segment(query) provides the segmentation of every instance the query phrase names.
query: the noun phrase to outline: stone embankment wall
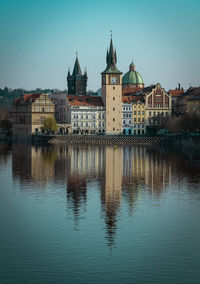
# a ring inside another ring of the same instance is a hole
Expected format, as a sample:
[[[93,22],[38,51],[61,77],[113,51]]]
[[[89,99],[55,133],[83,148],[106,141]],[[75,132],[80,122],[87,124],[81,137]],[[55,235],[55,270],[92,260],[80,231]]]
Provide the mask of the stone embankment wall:
[[[170,143],[169,142],[168,138],[162,137],[144,137],[124,136],[118,136],[114,135],[104,136],[93,135],[91,136],[71,135],[68,135],[64,136],[56,136],[48,141],[50,142],[48,143],[55,144],[91,144],[118,145],[144,145],[148,146],[157,145],[167,145]]]

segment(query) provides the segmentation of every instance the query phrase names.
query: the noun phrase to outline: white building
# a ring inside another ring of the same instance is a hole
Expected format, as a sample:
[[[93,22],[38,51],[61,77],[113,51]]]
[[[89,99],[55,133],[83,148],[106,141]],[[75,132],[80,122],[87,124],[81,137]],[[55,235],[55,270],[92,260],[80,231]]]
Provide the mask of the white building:
[[[122,128],[123,134],[130,135],[134,134],[133,133],[133,125],[132,121],[133,113],[133,106],[132,102],[130,102],[129,98],[123,97],[122,102]]]
[[[80,96],[74,95],[67,95],[66,98],[67,98],[66,102],[67,108],[67,122],[71,125],[72,133],[81,134],[87,134],[104,133],[105,131],[105,108],[102,99],[99,97],[95,97],[87,95]]]

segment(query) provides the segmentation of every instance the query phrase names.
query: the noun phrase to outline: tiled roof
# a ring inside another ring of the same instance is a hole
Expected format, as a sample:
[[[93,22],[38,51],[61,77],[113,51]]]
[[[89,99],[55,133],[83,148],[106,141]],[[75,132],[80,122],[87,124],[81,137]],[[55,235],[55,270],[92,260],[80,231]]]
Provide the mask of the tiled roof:
[[[187,96],[188,95],[199,95],[200,93],[200,87],[191,87],[183,94]]]
[[[97,97],[86,95],[81,96],[75,95],[67,95],[67,101],[68,99],[70,105],[73,106],[104,106],[103,102],[101,98],[102,97]]]
[[[29,102],[28,101],[32,100],[30,101],[34,102],[37,98],[39,98],[42,93],[38,93],[40,94],[24,94],[18,98],[16,100],[15,98],[15,103],[18,103],[22,100],[24,100],[25,104]]]
[[[131,101],[129,97],[128,96],[124,96],[123,98],[122,96],[122,103],[127,103],[127,104],[131,103]]]
[[[128,103],[141,101],[144,102],[145,102],[144,97],[141,95],[134,95],[136,94],[132,95],[124,96],[122,98],[122,103],[124,103],[128,102]]]
[[[169,90],[169,92],[172,96],[173,97],[177,97],[181,96],[184,92],[184,90],[182,89],[177,89],[173,90]]]

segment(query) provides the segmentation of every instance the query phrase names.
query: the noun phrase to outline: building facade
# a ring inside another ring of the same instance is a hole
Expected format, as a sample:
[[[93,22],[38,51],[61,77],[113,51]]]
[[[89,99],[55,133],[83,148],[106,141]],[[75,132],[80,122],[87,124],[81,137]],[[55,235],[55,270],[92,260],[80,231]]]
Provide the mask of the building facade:
[[[145,134],[146,132],[146,120],[145,116],[146,114],[145,101],[146,100],[142,99],[135,102],[133,102],[133,135],[138,135]]]
[[[159,120],[163,117],[167,117],[171,115],[171,108],[172,110],[171,101],[171,94],[167,93],[161,86],[159,83],[158,84],[150,86],[145,88],[140,92],[145,100],[145,119],[146,125],[157,125],[159,124]]]
[[[67,122],[71,125],[71,129],[72,133],[77,134],[86,134],[105,133],[105,108],[102,100],[100,97],[84,96],[68,95],[66,96],[67,106]]]
[[[43,93],[41,94],[25,94],[15,100],[13,104],[13,134],[19,134],[30,135],[37,132],[41,131],[41,127],[42,127],[46,118],[55,118],[55,106],[53,100],[49,98],[47,94]]]
[[[122,72],[119,71],[116,66],[117,60],[116,52],[113,47],[112,39],[111,37],[109,53],[107,50],[106,60],[107,64],[106,69],[101,73],[102,77],[102,92],[101,96],[105,107],[106,113],[105,130],[106,134],[118,134],[122,133]]]
[[[133,116],[133,105],[129,98],[122,97],[122,133],[126,135],[132,135],[133,133],[132,114]]]

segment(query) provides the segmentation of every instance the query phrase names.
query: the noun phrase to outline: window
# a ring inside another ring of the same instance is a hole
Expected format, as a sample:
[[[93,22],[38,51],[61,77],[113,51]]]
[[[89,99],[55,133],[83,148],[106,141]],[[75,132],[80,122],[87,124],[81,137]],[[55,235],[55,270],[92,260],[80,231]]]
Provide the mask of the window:
[[[139,123],[141,121],[139,117],[138,120]]]
[[[151,116],[151,112],[149,112],[149,116]]]
[[[115,131],[115,128],[113,128],[113,131]]]
[[[134,122],[136,122],[136,118],[134,118]]]
[[[125,120],[123,120],[123,124],[125,124]]]
[[[115,108],[113,108],[113,111],[115,111]]]
[[[144,116],[142,119],[142,122],[144,122]]]
[[[138,111],[138,115],[142,114],[140,113],[142,112]]]
[[[134,115],[136,115],[136,111],[134,111]]]
[[[113,85],[113,90],[115,90],[115,87]]]
[[[142,111],[143,116],[144,115],[144,111]]]
[[[101,122],[99,122],[99,127],[101,127]]]
[[[131,124],[131,120],[129,120],[129,124]]]
[[[115,118],[113,118],[113,123],[115,120]]]
[[[131,113],[129,113],[129,117],[131,117]]]
[[[113,102],[115,99],[115,97],[113,97]]]
[[[99,119],[101,119],[101,114],[99,114]]]

